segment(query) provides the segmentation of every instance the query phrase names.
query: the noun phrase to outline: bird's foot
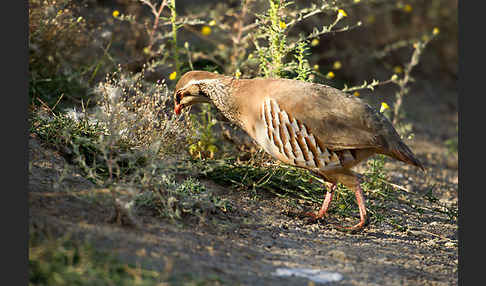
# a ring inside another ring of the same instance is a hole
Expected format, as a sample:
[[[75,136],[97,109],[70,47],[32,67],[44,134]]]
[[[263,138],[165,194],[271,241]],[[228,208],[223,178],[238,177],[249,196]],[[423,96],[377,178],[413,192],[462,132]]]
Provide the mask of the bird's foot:
[[[319,220],[326,216],[326,214],[322,214],[311,212],[305,212],[300,215],[305,218],[306,217],[308,218],[307,223],[308,224],[315,223]]]
[[[367,218],[363,218],[365,219],[361,219],[360,222],[353,226],[347,227],[339,225],[333,224],[333,228],[334,227],[338,230],[345,232],[353,233],[357,232],[361,230],[367,225],[368,225],[369,221]]]

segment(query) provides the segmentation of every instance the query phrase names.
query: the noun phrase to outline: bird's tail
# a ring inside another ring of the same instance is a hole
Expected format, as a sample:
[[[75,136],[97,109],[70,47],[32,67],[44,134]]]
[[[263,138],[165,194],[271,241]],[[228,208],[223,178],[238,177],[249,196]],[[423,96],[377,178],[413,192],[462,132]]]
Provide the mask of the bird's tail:
[[[394,146],[394,147],[391,151],[391,156],[401,161],[418,167],[424,171],[425,171],[425,169],[422,163],[418,160],[410,149],[404,142],[400,141]]]

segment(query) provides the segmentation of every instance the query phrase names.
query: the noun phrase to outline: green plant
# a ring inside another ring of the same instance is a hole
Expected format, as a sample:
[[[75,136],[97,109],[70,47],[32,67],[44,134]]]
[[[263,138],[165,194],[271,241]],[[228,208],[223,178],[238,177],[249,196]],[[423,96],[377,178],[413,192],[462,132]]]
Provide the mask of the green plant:
[[[138,75],[126,74],[120,70],[107,76],[106,81],[99,84],[95,92],[99,96],[98,105],[96,109],[81,113],[74,110],[68,113],[54,113],[47,105],[34,110],[30,119],[31,125],[30,131],[36,135],[49,146],[58,150],[71,162],[77,164],[92,181],[99,185],[103,185],[107,187],[123,178],[126,182],[133,181],[139,183],[139,177],[143,177],[143,173],[148,171],[145,167],[152,162],[179,151],[178,146],[187,142],[186,135],[189,131],[184,122],[178,121],[168,109],[168,90],[165,84],[149,84],[144,81],[143,73]]]
[[[159,216],[176,220],[180,220],[185,217],[189,216],[196,217],[203,220],[209,214],[224,213],[231,210],[231,204],[226,200],[213,195],[210,190],[206,189],[197,179],[190,177],[180,183],[176,182],[173,174],[163,174],[156,177],[156,179],[151,185],[152,191],[140,193],[135,199],[135,202],[138,207],[146,207],[156,211]]]
[[[153,18],[153,26],[145,25],[145,31],[148,36],[148,45],[144,48],[143,53],[148,56],[150,60],[147,64],[147,69],[154,70],[158,67],[163,66],[171,66],[173,71],[170,75],[169,79],[173,81],[177,80],[181,75],[183,68],[183,63],[180,59],[181,51],[178,45],[178,31],[183,28],[204,23],[200,20],[193,17],[180,17],[176,11],[176,0],[164,0],[158,5],[149,0],[140,0],[141,3],[148,6],[151,10],[151,15]],[[166,6],[170,12],[168,16],[163,16]],[[167,53],[166,46],[167,42],[171,50],[170,53]],[[189,49],[182,50],[189,55]],[[192,66],[191,60],[189,58],[189,65]],[[167,25],[171,28],[166,29]]]
[[[177,152],[177,145],[185,141],[189,130],[185,122],[178,121],[172,111],[171,105],[171,97],[167,86],[164,82],[150,83],[145,80],[145,69],[138,74],[126,73],[120,68],[116,71],[107,75],[105,81],[98,84],[96,91],[99,97],[98,104],[100,108],[94,116],[106,124],[109,132],[115,141],[119,141],[136,148],[147,148],[158,149],[160,155]]]
[[[114,64],[108,53],[110,43],[105,47],[98,41],[94,41],[93,30],[84,17],[79,16],[81,7],[75,2],[68,0],[55,1],[51,0],[29,0],[29,96],[32,104],[38,104],[40,100],[51,107],[62,95],[62,100],[56,104],[56,111],[75,106],[89,99],[87,92],[90,87],[91,80],[98,74],[111,70]]]
[[[56,114],[50,110],[45,114],[37,111],[32,114],[30,131],[38,136],[40,140],[49,146],[59,150],[84,171],[84,175],[98,185],[110,190],[116,208],[121,211],[118,201],[122,196],[117,189],[130,187],[133,191],[123,205],[132,205],[129,201],[134,201],[140,206],[148,207],[157,211],[160,216],[178,220],[187,217],[197,217],[204,219],[208,214],[223,213],[231,210],[231,205],[226,201],[215,196],[195,179],[190,177],[179,184],[175,181],[173,172],[167,164],[167,160],[180,152],[182,144],[187,144],[189,129],[178,123],[175,116],[165,110],[168,96],[167,88],[164,84],[152,85],[143,81],[143,73],[138,75],[126,74],[120,70],[108,76],[105,82],[100,83],[96,92],[99,96],[98,109],[94,112]],[[214,142],[211,131],[213,121],[208,108],[202,115],[208,122],[203,129],[203,142]]]
[[[30,0],[29,6],[29,93],[32,103],[37,104],[37,97],[52,106],[61,95],[65,95],[65,99],[79,96],[87,87],[81,79],[81,73],[80,69],[82,62],[79,56],[79,49],[86,44],[88,39],[85,21],[82,17],[76,18],[73,14],[74,7],[67,1],[38,1]]]
[[[297,61],[297,67],[295,68],[297,75],[298,76],[294,79],[305,81],[310,81],[310,76],[312,72],[307,57],[310,54],[309,49],[308,43],[306,41],[302,41],[297,44],[297,52],[294,56]]]
[[[458,152],[458,138],[457,136],[449,139],[448,139],[444,142],[447,148],[449,154],[457,154]]]
[[[261,26],[267,34],[269,45],[267,50],[258,53],[263,56],[260,57],[260,67],[265,77],[282,77],[283,59],[286,54],[285,50],[286,48],[286,36],[284,32],[286,27],[286,24],[279,13],[281,9],[285,8],[285,2],[284,4],[279,0],[269,0],[270,7],[268,11],[268,18],[270,21],[269,27]]]
[[[74,162],[77,157],[82,157],[91,164],[97,160],[97,153],[99,152],[98,143],[101,137],[107,134],[106,128],[98,122],[90,120],[82,114],[80,120],[76,120],[66,114],[55,114],[52,110],[46,111],[41,108],[37,108],[31,115],[29,119],[30,125],[30,132],[36,136],[49,147],[59,151],[70,161]]]
[[[89,242],[79,242],[72,239],[69,235],[65,235],[59,238],[46,237],[39,232],[32,229],[29,233],[29,285],[135,285],[153,285],[159,281],[163,274],[153,270],[144,269],[138,266],[123,263],[109,253],[96,250]]]
[[[385,156],[383,155],[376,155],[375,157],[367,161],[368,169],[364,175],[366,179],[364,183],[363,182],[363,187],[368,190],[380,190],[382,191],[389,190],[389,186],[385,184],[386,177],[385,168],[384,170]]]
[[[175,0],[170,0],[169,9],[170,7],[171,15],[170,20],[172,27],[172,38],[171,42],[173,49],[173,53],[175,66],[175,70],[177,77],[180,77],[180,65],[178,48],[177,41],[177,34],[178,26],[176,22],[177,17],[176,10],[176,4]]]
[[[310,80],[309,76],[311,72],[307,58],[310,39],[315,39],[327,33],[346,31],[352,28],[348,26],[338,29],[333,29],[336,25],[346,14],[343,10],[338,8],[335,3],[325,3],[320,6],[312,5],[308,8],[298,9],[294,6],[293,9],[286,9],[294,3],[278,0],[269,0],[269,8],[266,14],[258,15],[257,30],[252,37],[259,63],[260,73],[265,77],[288,77],[306,81]],[[289,30],[297,24],[308,18],[328,11],[337,11],[337,15],[335,21],[328,25],[324,25],[322,29],[314,28],[313,32],[307,35],[300,35],[298,39],[288,37]],[[355,27],[361,25],[359,21]]]
[[[321,198],[322,187],[319,179],[314,176],[310,173],[302,169],[290,166],[278,164],[264,166],[252,161],[245,163],[238,163],[233,159],[228,158],[216,160],[206,160],[203,162],[197,162],[197,168],[202,176],[206,177],[222,185],[231,185],[239,190],[247,191],[249,190],[253,192],[257,195],[262,191],[266,191],[282,197],[291,197],[303,199],[313,202],[320,202]]]
[[[213,158],[219,149],[217,146],[217,140],[213,133],[213,128],[217,121],[213,117],[211,110],[211,106],[207,104],[201,106],[201,110],[198,115],[190,114],[190,118],[193,129],[193,135],[189,142],[189,148],[188,150],[190,155],[196,158],[202,159],[207,158]]]

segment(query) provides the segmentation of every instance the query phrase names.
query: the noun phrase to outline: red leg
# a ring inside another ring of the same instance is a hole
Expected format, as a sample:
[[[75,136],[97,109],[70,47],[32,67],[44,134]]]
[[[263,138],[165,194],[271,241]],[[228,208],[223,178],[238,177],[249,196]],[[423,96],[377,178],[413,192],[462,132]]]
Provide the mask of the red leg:
[[[350,227],[346,227],[335,225],[338,229],[346,231],[354,231],[362,229],[368,222],[368,218],[366,210],[365,201],[362,190],[360,184],[359,179],[353,176],[352,182],[348,180],[345,186],[352,190],[354,190],[359,210],[360,216],[360,221],[355,225]],[[308,212],[304,213],[304,215],[312,217],[312,220],[317,220],[327,215],[327,211],[329,207],[332,200],[333,194],[337,187],[336,183],[330,184],[331,186],[329,191],[327,192],[321,208],[317,214],[312,212]]]
[[[360,222],[354,226],[348,227],[337,226],[339,229],[344,230],[353,231],[362,229],[366,224],[368,219],[365,204],[365,200],[359,183],[355,188],[355,194],[357,203],[359,208],[360,216]]]
[[[333,194],[337,186],[335,185],[337,184],[332,184],[332,185],[329,191],[327,191],[325,198],[321,207],[321,208],[317,214],[316,214],[312,212],[305,212],[307,213],[303,214],[311,217],[315,220],[319,219],[327,215],[327,211],[329,207],[332,200]]]

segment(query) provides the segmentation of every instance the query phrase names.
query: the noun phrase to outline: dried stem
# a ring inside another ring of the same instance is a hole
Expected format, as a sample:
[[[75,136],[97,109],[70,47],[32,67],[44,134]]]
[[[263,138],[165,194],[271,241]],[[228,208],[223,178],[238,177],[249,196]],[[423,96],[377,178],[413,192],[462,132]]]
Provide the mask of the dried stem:
[[[138,0],[140,1],[144,4],[149,6],[151,9],[155,19],[151,30],[149,36],[149,45],[148,47],[150,51],[154,43],[154,34],[156,29],[157,29],[160,17],[161,14],[164,8],[167,4],[167,0],[163,0],[159,7],[158,11],[153,3],[147,0]]]
[[[414,81],[410,74],[412,70],[419,62],[420,55],[428,42],[429,41],[424,42],[419,42],[414,44],[414,51],[410,61],[405,68],[403,78],[396,81],[399,87],[399,91],[396,94],[396,101],[394,105],[393,114],[393,119],[392,123],[396,126],[401,118],[399,113],[403,102],[403,97],[410,91],[407,87],[409,82]]]

